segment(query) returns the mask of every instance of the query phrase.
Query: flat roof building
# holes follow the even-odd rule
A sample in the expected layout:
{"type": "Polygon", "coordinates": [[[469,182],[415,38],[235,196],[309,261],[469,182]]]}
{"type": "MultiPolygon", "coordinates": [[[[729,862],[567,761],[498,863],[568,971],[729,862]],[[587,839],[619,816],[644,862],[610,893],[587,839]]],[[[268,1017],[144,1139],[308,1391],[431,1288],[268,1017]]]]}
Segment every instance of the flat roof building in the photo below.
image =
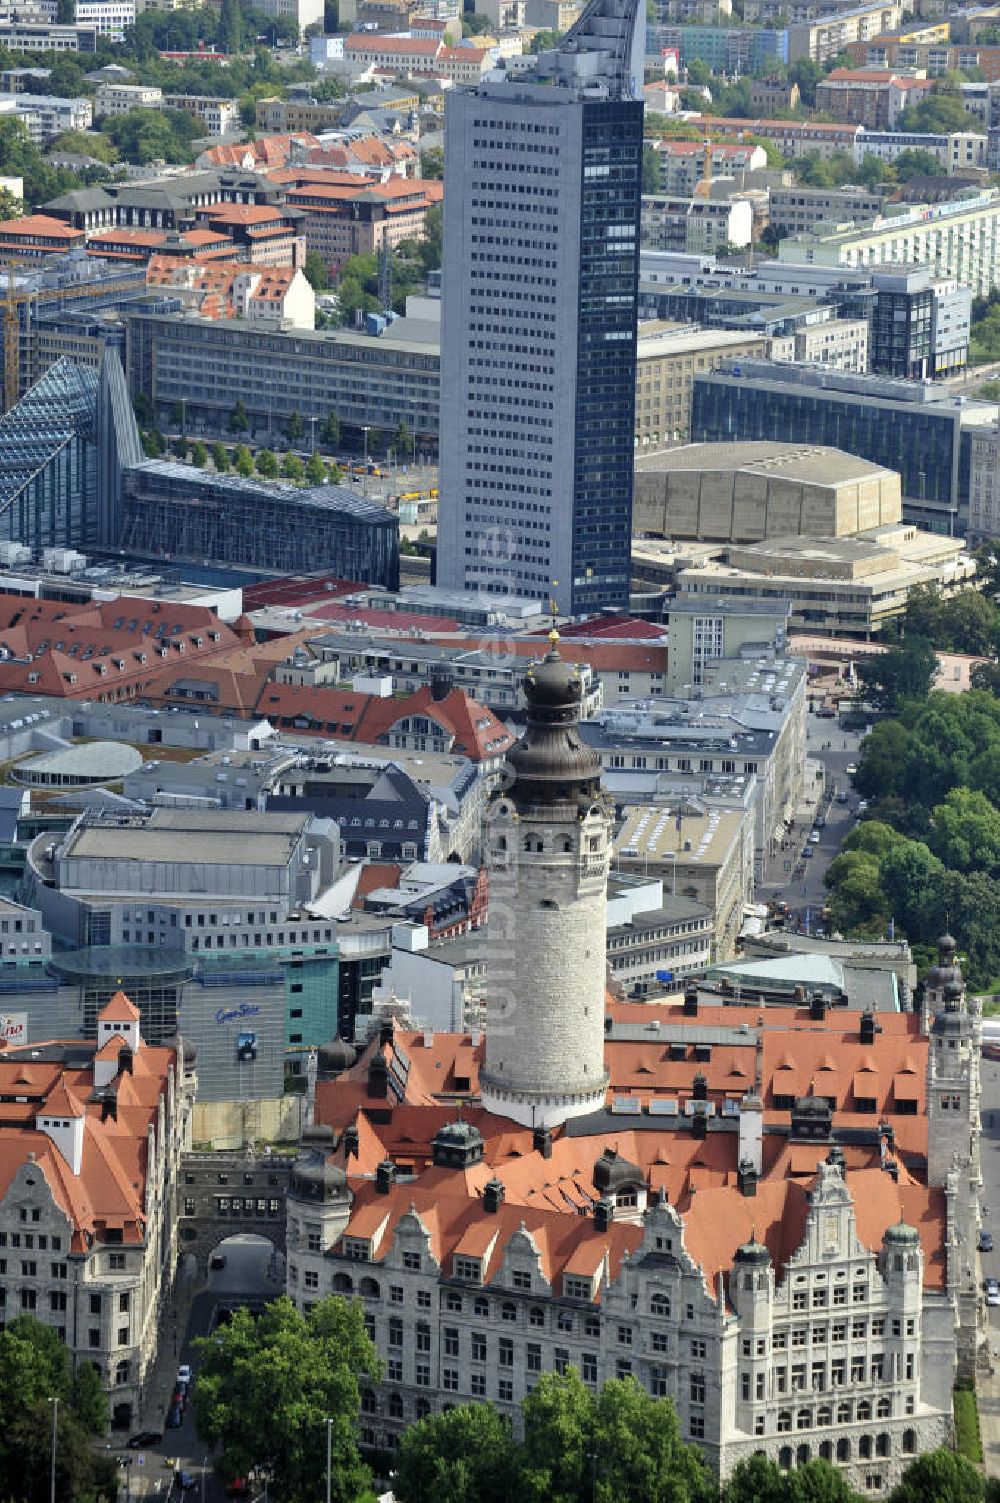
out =
{"type": "Polygon", "coordinates": [[[637,459],[633,525],[636,535],[651,534],[667,538],[733,542],[751,542],[788,535],[841,537],[901,520],[900,478],[895,472],[831,447],[747,442],[696,444],[637,459]]]}

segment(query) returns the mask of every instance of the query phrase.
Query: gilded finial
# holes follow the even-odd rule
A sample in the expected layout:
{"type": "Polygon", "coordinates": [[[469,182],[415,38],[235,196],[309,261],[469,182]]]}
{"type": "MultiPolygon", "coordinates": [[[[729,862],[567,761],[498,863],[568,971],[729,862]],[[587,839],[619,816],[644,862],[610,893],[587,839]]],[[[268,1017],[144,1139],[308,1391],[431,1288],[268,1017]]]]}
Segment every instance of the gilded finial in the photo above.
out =
{"type": "MultiPolygon", "coordinates": [[[[549,605],[550,612],[552,619],[552,623],[548,638],[554,651],[560,638],[557,626],[558,607],[554,593],[550,598],[549,605]]],[[[554,589],[558,584],[558,580],[554,579],[551,582],[554,589]]]]}

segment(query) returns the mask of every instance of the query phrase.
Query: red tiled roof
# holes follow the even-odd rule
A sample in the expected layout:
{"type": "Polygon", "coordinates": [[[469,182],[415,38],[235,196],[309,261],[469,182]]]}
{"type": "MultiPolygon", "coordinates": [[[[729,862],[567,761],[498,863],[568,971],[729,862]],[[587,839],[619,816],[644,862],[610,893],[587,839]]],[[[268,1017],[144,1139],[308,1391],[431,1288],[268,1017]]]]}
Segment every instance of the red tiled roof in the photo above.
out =
{"type": "Polygon", "coordinates": [[[70,226],[60,219],[42,214],[32,214],[0,222],[0,237],[8,239],[23,238],[40,236],[65,241],[79,241],[85,238],[85,232],[70,226]]]}
{"type": "Polygon", "coordinates": [[[348,690],[300,685],[268,683],[257,704],[257,713],[285,727],[309,734],[332,736],[369,744],[385,743],[397,722],[414,715],[426,717],[450,737],[450,751],[477,761],[498,757],[514,745],[514,738],[498,718],[460,689],[452,689],[443,699],[435,699],[430,686],[425,685],[409,696],[384,698],[348,690]]]}

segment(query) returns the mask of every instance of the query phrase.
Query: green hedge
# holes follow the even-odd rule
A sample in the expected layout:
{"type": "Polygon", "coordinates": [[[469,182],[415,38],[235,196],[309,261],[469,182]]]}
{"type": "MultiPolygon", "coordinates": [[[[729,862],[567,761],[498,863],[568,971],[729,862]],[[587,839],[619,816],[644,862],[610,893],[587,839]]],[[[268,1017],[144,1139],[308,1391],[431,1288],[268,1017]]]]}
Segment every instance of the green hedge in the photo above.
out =
{"type": "Polygon", "coordinates": [[[956,1448],[960,1454],[975,1463],[982,1463],[983,1455],[976,1394],[972,1386],[955,1387],[953,1398],[956,1435],[956,1448]]]}

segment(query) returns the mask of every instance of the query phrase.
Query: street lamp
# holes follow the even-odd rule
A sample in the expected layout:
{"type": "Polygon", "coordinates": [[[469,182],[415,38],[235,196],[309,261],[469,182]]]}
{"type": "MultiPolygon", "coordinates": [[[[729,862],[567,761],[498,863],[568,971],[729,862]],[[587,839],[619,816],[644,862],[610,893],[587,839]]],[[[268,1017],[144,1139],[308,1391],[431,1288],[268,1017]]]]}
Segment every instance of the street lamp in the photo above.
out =
{"type": "Polygon", "coordinates": [[[333,1418],[327,1417],[325,1421],[326,1429],[326,1503],[331,1503],[331,1464],[332,1432],[333,1418]]]}
{"type": "Polygon", "coordinates": [[[57,1421],[59,1401],[59,1397],[50,1397],[49,1401],[52,1406],[51,1462],[50,1469],[50,1503],[56,1503],[56,1473],[57,1451],[57,1421]]]}

